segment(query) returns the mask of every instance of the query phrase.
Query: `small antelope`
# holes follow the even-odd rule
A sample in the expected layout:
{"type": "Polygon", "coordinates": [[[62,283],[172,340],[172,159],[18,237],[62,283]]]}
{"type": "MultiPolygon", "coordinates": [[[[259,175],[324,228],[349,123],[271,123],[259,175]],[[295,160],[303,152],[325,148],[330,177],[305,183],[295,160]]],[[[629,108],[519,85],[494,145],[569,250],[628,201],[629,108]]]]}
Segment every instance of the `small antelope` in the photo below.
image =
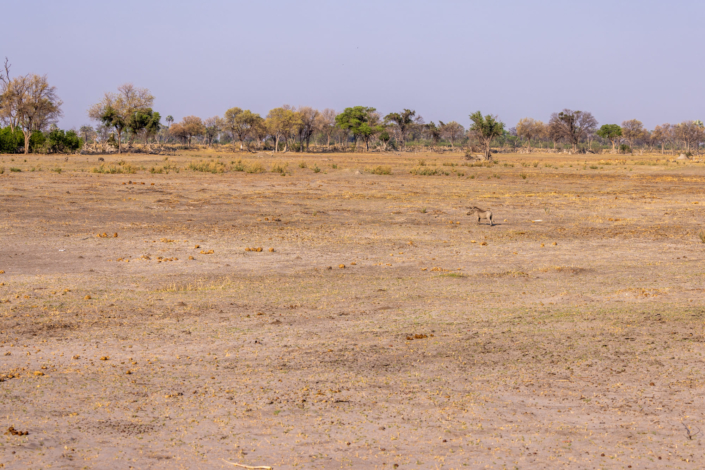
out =
{"type": "Polygon", "coordinates": [[[491,226],[493,225],[492,212],[488,210],[484,210],[478,207],[474,206],[475,207],[469,208],[468,216],[477,216],[478,225],[483,218],[488,220],[491,226]]]}

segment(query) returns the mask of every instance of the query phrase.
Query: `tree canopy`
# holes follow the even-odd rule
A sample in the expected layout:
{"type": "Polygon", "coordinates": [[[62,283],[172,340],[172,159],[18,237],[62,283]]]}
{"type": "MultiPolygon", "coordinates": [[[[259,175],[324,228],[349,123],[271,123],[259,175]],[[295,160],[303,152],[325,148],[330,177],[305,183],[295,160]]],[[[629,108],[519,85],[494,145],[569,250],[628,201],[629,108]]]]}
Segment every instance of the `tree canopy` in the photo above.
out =
{"type": "Polygon", "coordinates": [[[338,128],[350,130],[356,140],[361,138],[366,144],[366,148],[369,152],[369,141],[372,136],[384,130],[384,126],[379,123],[379,116],[375,113],[376,109],[372,107],[356,106],[357,107],[347,108],[340,114],[336,118],[336,124],[338,128]]]}
{"type": "Polygon", "coordinates": [[[504,125],[496,116],[490,115],[483,116],[480,110],[470,115],[470,119],[473,123],[469,129],[472,135],[480,141],[484,148],[484,156],[486,160],[491,159],[491,140],[504,134],[504,125]]]}
{"type": "Polygon", "coordinates": [[[622,135],[622,129],[619,125],[615,124],[604,124],[596,131],[596,135],[611,142],[614,150],[615,150],[617,142],[622,135]]]}

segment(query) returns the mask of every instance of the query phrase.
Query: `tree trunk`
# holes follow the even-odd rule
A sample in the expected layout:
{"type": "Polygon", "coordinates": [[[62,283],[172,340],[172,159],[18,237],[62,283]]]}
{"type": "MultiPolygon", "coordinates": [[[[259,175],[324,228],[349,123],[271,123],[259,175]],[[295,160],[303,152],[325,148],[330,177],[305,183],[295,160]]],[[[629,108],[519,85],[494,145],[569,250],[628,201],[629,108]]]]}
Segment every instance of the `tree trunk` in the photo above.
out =
{"type": "Polygon", "coordinates": [[[117,136],[118,154],[122,153],[121,152],[121,137],[122,131],[120,128],[116,128],[117,136]]]}
{"type": "Polygon", "coordinates": [[[31,132],[23,130],[25,144],[24,147],[24,153],[25,155],[28,154],[30,140],[31,136],[31,132]]]}

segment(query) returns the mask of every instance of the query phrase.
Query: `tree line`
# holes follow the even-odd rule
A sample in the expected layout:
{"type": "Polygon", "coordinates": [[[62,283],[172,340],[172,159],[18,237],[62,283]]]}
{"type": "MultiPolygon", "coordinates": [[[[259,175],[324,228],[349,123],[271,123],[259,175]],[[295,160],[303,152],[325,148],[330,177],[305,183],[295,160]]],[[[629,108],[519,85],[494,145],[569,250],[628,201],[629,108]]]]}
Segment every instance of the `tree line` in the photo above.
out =
{"type": "Polygon", "coordinates": [[[96,123],[65,131],[55,126],[62,114],[62,102],[46,77],[33,74],[11,78],[7,58],[0,79],[0,149],[0,153],[16,152],[20,148],[25,152],[74,152],[86,143],[114,147],[118,153],[138,142],[144,145],[174,143],[188,147],[195,145],[232,145],[235,150],[267,149],[275,152],[302,151],[361,150],[400,151],[422,148],[463,148],[489,158],[493,147],[529,152],[537,148],[577,152],[630,152],[639,147],[647,150],[698,152],[705,139],[705,127],[701,121],[685,121],[678,124],[662,124],[649,131],[636,119],[600,126],[590,112],[568,109],[552,114],[547,124],[532,118],[524,118],[510,129],[495,115],[484,115],[478,111],[469,116],[471,124],[467,129],[455,121],[426,122],[415,110],[407,109],[382,115],[374,107],[360,106],[349,107],[339,113],[329,108],[321,110],[306,106],[297,108],[287,105],[272,109],[264,117],[250,110],[233,107],[226,110],[223,115],[205,119],[195,116],[187,116],[177,123],[170,114],[163,125],[161,114],[153,109],[154,97],[149,90],[125,83],[114,92],[108,92],[88,110],[88,117],[96,123]]]}

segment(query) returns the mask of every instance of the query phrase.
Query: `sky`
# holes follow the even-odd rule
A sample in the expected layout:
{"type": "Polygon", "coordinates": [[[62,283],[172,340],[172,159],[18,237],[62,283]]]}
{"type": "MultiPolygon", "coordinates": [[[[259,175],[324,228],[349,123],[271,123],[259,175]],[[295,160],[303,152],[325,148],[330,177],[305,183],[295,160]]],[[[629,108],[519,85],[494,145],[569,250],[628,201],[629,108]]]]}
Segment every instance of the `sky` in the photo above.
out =
{"type": "Polygon", "coordinates": [[[265,0],[133,1],[26,0],[2,3],[2,17],[15,19],[0,23],[0,57],[7,56],[12,64],[11,75],[34,73],[47,76],[63,101],[62,128],[92,124],[87,115],[88,107],[125,82],[149,89],[155,97],[154,109],[177,120],[192,114],[205,119],[235,106],[265,115],[269,110],[284,104],[341,110],[355,105],[375,107],[382,115],[409,107],[429,121],[456,121],[467,127],[472,111],[496,115],[511,128],[524,116],[547,121],[552,113],[567,108],[592,112],[601,125],[639,118],[650,129],[661,123],[705,119],[703,40],[705,5],[704,1],[601,0],[383,1],[265,0]]]}

